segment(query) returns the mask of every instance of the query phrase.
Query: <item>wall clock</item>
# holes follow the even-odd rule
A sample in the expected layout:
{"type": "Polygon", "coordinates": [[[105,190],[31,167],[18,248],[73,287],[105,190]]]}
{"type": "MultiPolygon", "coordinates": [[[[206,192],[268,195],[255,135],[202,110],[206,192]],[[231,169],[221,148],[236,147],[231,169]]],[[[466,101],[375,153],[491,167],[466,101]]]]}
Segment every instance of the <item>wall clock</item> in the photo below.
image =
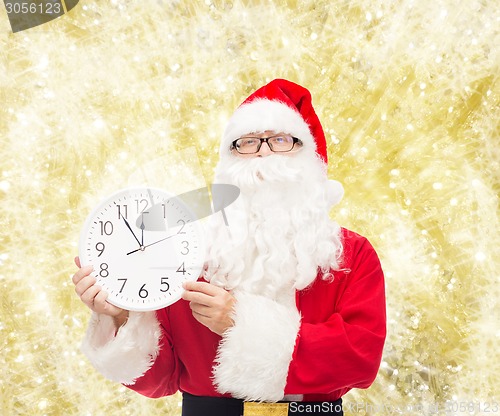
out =
{"type": "Polygon", "coordinates": [[[102,201],[91,213],[86,220],[81,232],[79,247],[81,266],[92,265],[94,269],[92,273],[97,279],[97,283],[109,294],[107,301],[121,308],[134,311],[156,310],[167,306],[179,300],[183,291],[182,283],[189,280],[197,280],[201,273],[204,265],[205,251],[203,229],[193,212],[181,199],[162,190],[148,187],[139,187],[120,190],[102,201]]]}

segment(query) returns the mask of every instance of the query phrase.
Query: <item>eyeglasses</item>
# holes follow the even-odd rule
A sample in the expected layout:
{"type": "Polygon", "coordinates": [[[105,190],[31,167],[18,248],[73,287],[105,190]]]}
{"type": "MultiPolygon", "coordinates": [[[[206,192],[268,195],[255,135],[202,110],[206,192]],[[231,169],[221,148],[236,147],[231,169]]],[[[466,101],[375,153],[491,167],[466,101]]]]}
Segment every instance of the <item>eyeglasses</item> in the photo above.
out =
{"type": "Polygon", "coordinates": [[[263,138],[251,136],[244,136],[232,142],[231,146],[231,150],[235,150],[241,154],[251,154],[258,153],[261,147],[263,142],[266,142],[272,152],[288,152],[292,150],[296,144],[302,145],[301,140],[288,134],[282,134],[263,138]]]}

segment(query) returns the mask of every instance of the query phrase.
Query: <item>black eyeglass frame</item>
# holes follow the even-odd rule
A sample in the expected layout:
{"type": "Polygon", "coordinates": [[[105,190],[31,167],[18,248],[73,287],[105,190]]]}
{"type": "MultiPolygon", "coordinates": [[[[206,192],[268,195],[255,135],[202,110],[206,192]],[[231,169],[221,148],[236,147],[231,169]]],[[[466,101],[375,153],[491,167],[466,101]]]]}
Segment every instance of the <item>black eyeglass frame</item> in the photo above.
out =
{"type": "Polygon", "coordinates": [[[266,142],[270,150],[275,153],[284,153],[292,151],[297,143],[303,146],[303,142],[299,139],[295,137],[291,136],[293,140],[292,147],[288,150],[276,150],[278,151],[273,150],[272,146],[269,142],[269,139],[282,136],[283,135],[273,135],[275,136],[264,137],[266,138],[252,137],[247,137],[249,138],[261,140],[255,152],[248,153],[244,153],[240,152],[236,146],[237,141],[246,137],[241,137],[233,141],[231,144],[230,150],[235,150],[241,154],[255,154],[259,152],[263,142],[266,142]]]}

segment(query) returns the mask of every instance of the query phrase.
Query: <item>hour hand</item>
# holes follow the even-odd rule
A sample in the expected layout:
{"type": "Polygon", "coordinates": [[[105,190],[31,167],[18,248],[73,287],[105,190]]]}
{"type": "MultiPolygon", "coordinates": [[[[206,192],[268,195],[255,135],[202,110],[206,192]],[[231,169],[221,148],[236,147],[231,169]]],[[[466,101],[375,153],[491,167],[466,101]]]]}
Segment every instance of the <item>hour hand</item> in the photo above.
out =
{"type": "Polygon", "coordinates": [[[140,226],[141,230],[141,241],[140,245],[143,246],[144,244],[144,231],[145,227],[144,222],[144,213],[142,213],[141,216],[141,221],[142,221],[140,226]]]}
{"type": "Polygon", "coordinates": [[[126,225],[138,243],[141,248],[143,246],[133,231],[130,225],[127,220],[123,217],[122,217],[126,225]]]}

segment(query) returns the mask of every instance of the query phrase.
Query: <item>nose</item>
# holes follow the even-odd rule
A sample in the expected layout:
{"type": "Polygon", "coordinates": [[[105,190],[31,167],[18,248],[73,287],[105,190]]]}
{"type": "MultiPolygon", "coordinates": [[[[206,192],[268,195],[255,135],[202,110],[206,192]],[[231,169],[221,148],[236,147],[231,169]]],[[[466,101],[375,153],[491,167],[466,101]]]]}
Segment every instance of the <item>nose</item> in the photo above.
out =
{"type": "Polygon", "coordinates": [[[273,153],[270,148],[268,143],[267,142],[263,142],[260,148],[258,154],[257,152],[257,157],[264,157],[268,156],[273,153]]]}

